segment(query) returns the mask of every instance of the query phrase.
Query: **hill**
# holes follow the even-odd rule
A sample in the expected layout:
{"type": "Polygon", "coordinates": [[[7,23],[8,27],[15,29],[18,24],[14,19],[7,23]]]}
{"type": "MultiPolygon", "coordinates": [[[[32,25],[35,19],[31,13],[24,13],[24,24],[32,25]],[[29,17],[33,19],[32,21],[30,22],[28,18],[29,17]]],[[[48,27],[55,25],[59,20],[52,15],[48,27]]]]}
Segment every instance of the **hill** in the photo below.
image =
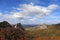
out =
{"type": "Polygon", "coordinates": [[[57,24],[53,24],[55,25],[48,25],[47,29],[40,29],[40,26],[39,26],[28,28],[27,32],[28,34],[28,38],[29,36],[30,40],[60,40],[60,27],[59,29],[60,26],[57,24]]]}
{"type": "Polygon", "coordinates": [[[2,22],[0,22],[0,40],[28,40],[27,37],[27,35],[23,27],[20,23],[15,25],[17,25],[17,28],[15,28],[7,22],[5,21],[2,22]]]}
{"type": "Polygon", "coordinates": [[[2,21],[4,22],[0,22],[0,28],[12,27],[7,21],[2,21]]]}

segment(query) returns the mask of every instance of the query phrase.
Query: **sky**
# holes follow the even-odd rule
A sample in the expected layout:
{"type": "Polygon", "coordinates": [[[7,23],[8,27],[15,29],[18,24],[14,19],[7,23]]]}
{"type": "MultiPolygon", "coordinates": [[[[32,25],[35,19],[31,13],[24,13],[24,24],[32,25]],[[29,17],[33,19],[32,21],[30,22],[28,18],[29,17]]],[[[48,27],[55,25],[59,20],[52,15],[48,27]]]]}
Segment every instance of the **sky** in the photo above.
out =
{"type": "Polygon", "coordinates": [[[47,24],[55,24],[60,23],[60,0],[0,0],[0,22],[3,21],[7,21],[12,24],[15,24],[21,22],[19,23],[26,24],[44,24],[42,23],[47,24]]]}

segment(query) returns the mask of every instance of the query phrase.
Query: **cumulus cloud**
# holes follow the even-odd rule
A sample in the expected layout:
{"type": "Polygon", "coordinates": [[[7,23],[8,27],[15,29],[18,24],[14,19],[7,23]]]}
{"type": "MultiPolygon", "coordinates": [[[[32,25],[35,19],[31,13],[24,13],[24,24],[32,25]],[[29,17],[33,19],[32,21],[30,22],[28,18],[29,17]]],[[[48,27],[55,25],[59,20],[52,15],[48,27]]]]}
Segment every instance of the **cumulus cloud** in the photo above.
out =
{"type": "Polygon", "coordinates": [[[55,8],[59,6],[55,4],[51,4],[53,5],[48,6],[48,9],[52,10],[55,9],[57,9],[55,8]]]}
{"type": "Polygon", "coordinates": [[[55,4],[52,4],[46,7],[42,6],[35,5],[32,3],[28,4],[24,4],[20,5],[20,7],[16,9],[21,11],[19,12],[15,12],[12,14],[16,17],[28,18],[27,17],[29,18],[33,16],[32,15],[38,18],[42,18],[48,15],[59,6],[55,4]]]}
{"type": "Polygon", "coordinates": [[[34,5],[34,3],[29,3],[31,4],[24,4],[18,5],[21,7],[15,9],[20,11],[19,12],[17,11],[12,11],[11,14],[5,14],[4,17],[8,18],[30,18],[34,17],[38,18],[42,18],[48,15],[59,6],[55,4],[48,5],[47,7],[42,6],[34,5]],[[7,17],[7,16],[8,16],[9,17],[7,17]]]}
{"type": "MultiPolygon", "coordinates": [[[[22,4],[18,6],[20,7],[14,9],[16,10],[20,10],[18,11],[12,11],[11,14],[6,14],[2,17],[8,18],[12,18],[23,19],[23,20],[20,21],[24,22],[24,19],[29,19],[32,23],[32,20],[34,22],[38,19],[43,18],[48,15],[52,12],[54,11],[52,10],[54,10],[59,6],[55,4],[51,4],[46,7],[38,5],[34,5],[34,3],[29,3],[31,4],[22,4]]],[[[1,14],[0,13],[0,15],[1,15],[1,14]]]]}

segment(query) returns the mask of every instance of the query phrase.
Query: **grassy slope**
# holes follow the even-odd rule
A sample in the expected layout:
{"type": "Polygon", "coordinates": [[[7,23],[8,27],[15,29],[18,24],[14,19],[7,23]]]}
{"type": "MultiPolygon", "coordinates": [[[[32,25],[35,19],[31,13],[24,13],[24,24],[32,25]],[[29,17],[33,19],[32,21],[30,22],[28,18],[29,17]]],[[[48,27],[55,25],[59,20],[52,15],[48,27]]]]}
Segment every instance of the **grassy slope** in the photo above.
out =
{"type": "Polygon", "coordinates": [[[55,26],[51,26],[51,27],[49,27],[48,29],[39,29],[40,28],[36,29],[36,28],[31,28],[31,29],[27,30],[28,36],[31,40],[60,40],[60,29],[55,28],[55,26]],[[32,29],[34,29],[33,31],[32,29]],[[29,30],[30,30],[30,31],[29,30]],[[31,31],[32,30],[32,31],[31,31]]]}

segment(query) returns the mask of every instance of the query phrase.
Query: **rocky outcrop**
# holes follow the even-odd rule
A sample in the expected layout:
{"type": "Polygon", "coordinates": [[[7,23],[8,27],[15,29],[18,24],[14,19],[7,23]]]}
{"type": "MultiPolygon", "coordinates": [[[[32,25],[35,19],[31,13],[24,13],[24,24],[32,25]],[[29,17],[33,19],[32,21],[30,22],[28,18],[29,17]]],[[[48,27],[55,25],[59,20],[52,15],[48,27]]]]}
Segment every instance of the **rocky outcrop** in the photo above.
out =
{"type": "Polygon", "coordinates": [[[24,30],[24,29],[21,23],[18,23],[17,26],[19,28],[23,30],[24,30]]]}
{"type": "Polygon", "coordinates": [[[7,21],[2,21],[4,22],[0,22],[0,28],[12,27],[7,21]]]}
{"type": "Polygon", "coordinates": [[[20,23],[18,24],[17,25],[18,28],[17,29],[10,25],[8,22],[4,21],[2,22],[0,22],[0,40],[28,40],[27,36],[25,35],[27,35],[23,27],[20,23]],[[9,28],[8,29],[8,27],[9,27],[9,28]]]}

